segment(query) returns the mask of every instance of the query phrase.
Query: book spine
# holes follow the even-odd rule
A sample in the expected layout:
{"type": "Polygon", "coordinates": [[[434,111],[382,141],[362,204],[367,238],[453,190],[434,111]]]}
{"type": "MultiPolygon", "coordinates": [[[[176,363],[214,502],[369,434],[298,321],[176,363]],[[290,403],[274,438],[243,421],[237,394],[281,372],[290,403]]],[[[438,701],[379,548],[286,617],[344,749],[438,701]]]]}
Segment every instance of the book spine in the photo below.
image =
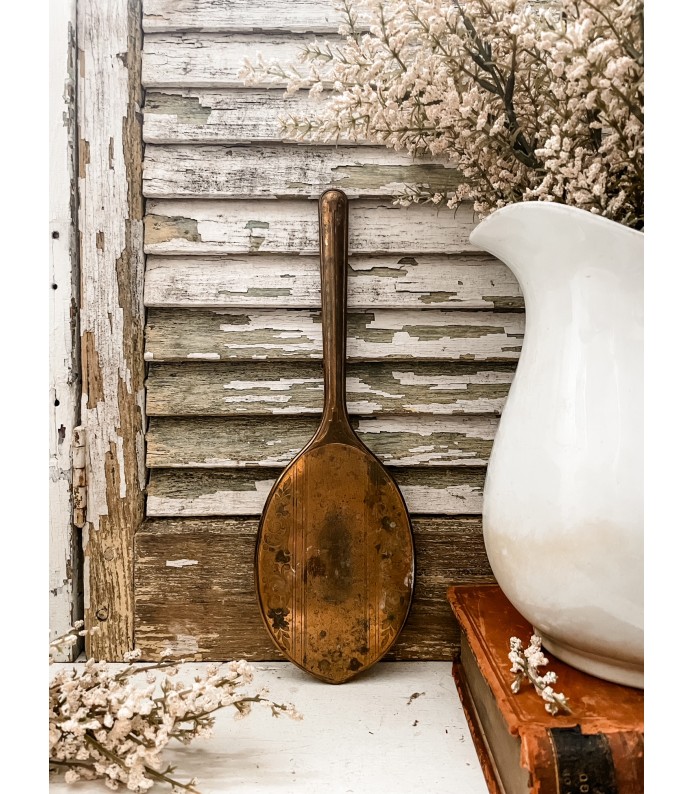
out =
{"type": "Polygon", "coordinates": [[[633,732],[584,734],[578,726],[570,728],[552,728],[523,736],[522,763],[530,772],[532,794],[642,794],[644,787],[643,758],[643,735],[633,732]]]}

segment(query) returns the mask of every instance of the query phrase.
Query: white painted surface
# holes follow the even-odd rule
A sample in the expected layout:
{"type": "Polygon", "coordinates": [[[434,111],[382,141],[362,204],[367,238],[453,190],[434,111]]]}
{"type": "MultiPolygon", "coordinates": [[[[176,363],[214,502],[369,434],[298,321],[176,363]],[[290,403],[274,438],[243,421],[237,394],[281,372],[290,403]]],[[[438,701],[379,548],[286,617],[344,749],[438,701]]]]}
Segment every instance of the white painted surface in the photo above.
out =
{"type": "MultiPolygon", "coordinates": [[[[317,214],[317,202],[305,199],[290,199],[238,201],[220,199],[209,200],[199,199],[149,200],[145,234],[145,253],[169,255],[212,255],[246,253],[317,254],[319,248],[317,214]]],[[[474,250],[468,236],[477,223],[470,203],[462,205],[456,213],[429,205],[412,205],[406,208],[394,206],[389,199],[356,199],[350,203],[349,228],[349,254],[457,254],[474,250]]]]}
{"type": "MultiPolygon", "coordinates": [[[[176,766],[178,779],[198,778],[198,789],[205,794],[268,794],[293,791],[309,794],[487,794],[487,789],[451,673],[450,662],[380,663],[348,684],[334,687],[314,680],[289,663],[256,666],[256,678],[248,693],[267,685],[271,699],[280,702],[292,701],[303,716],[302,722],[273,718],[267,710],[255,707],[248,718],[236,720],[231,710],[221,710],[212,739],[195,741],[189,748],[171,746],[164,758],[176,766]]],[[[105,788],[92,782],[68,787],[56,774],[50,785],[50,794],[97,794],[105,788]]],[[[188,677],[204,665],[183,665],[188,677]]]]}
{"type": "Polygon", "coordinates": [[[50,635],[52,639],[65,633],[77,617],[78,570],[77,547],[73,530],[71,447],[73,429],[77,423],[79,375],[73,341],[75,337],[74,322],[77,270],[76,239],[72,200],[76,175],[74,168],[75,105],[74,100],[75,65],[75,0],[57,0],[50,5],[49,130],[50,134],[49,227],[48,231],[50,272],[49,277],[50,381],[48,394],[50,417],[49,470],[49,497],[50,503],[49,536],[50,572],[49,581],[50,635]]]}
{"type": "Polygon", "coordinates": [[[643,234],[580,209],[546,202],[528,202],[499,209],[480,224],[470,238],[509,265],[521,285],[527,309],[527,330],[518,368],[504,409],[490,459],[484,494],[483,515],[485,546],[497,581],[516,608],[540,633],[548,650],[564,661],[601,678],[632,686],[643,686],[643,234]]]}
{"type": "Polygon", "coordinates": [[[340,12],[340,3],[323,0],[273,0],[272,12],[256,0],[146,0],[143,4],[143,25],[145,32],[165,32],[189,30],[211,32],[255,32],[259,28],[269,31],[317,32],[331,32],[336,30],[343,18],[340,12]]]}

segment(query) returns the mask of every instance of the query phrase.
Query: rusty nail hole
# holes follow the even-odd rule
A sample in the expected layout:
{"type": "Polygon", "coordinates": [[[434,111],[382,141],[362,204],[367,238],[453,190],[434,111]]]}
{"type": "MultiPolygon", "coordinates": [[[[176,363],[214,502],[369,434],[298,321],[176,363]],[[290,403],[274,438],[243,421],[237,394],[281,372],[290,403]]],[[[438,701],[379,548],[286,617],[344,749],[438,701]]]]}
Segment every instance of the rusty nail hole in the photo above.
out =
{"type": "Polygon", "coordinates": [[[113,549],[109,548],[106,548],[104,552],[104,558],[109,561],[114,559],[115,557],[115,553],[113,549]]]}
{"type": "Polygon", "coordinates": [[[103,621],[107,620],[108,616],[108,608],[104,606],[98,608],[96,612],[96,616],[98,620],[103,621]]]}
{"type": "Polygon", "coordinates": [[[58,288],[58,285],[55,283],[52,284],[52,289],[55,290],[59,289],[58,288]]]}
{"type": "Polygon", "coordinates": [[[55,399],[54,402],[54,406],[56,407],[60,405],[60,401],[57,399],[55,399]]]}
{"type": "Polygon", "coordinates": [[[52,234],[52,238],[55,239],[59,239],[59,235],[60,236],[58,231],[53,231],[52,234]]]}

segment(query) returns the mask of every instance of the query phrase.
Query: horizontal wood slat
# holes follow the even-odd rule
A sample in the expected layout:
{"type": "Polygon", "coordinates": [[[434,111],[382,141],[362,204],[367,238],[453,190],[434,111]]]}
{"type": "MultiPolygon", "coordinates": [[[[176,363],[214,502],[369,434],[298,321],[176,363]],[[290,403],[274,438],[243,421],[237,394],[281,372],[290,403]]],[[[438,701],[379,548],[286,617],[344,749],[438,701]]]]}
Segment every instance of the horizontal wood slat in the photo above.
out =
{"type": "MultiPolygon", "coordinates": [[[[305,445],[318,427],[318,417],[274,417],[182,418],[152,417],[147,438],[147,465],[153,468],[190,467],[204,468],[267,467],[285,466],[305,445]]],[[[479,416],[419,417],[397,417],[352,419],[352,425],[361,439],[384,463],[394,466],[480,466],[487,462],[498,421],[496,417],[479,416]]]]}
{"type": "MultiPolygon", "coordinates": [[[[238,201],[188,200],[148,200],[145,224],[145,252],[151,254],[178,255],[216,255],[246,253],[281,253],[318,254],[318,202],[301,199],[238,201]]],[[[439,208],[429,205],[396,206],[386,199],[358,199],[350,202],[349,233],[349,249],[351,254],[390,254],[394,253],[420,255],[433,253],[452,254],[476,250],[469,242],[469,235],[476,223],[471,204],[462,204],[455,213],[444,207],[439,208]]]]}
{"type": "Polygon", "coordinates": [[[236,32],[255,32],[259,29],[269,32],[335,32],[343,18],[338,9],[339,4],[324,0],[272,0],[271,8],[267,3],[260,3],[254,0],[143,0],[143,28],[145,33],[183,31],[236,32]]]}
{"type": "MultiPolygon", "coordinates": [[[[151,416],[206,416],[318,414],[322,411],[323,389],[322,363],[317,362],[279,362],[267,362],[154,364],[149,367],[147,413],[151,416]]],[[[378,362],[347,365],[347,397],[350,414],[356,416],[424,414],[500,414],[513,376],[514,365],[490,365],[459,363],[430,363],[417,361],[407,364],[378,362]]]]}
{"type": "MultiPolygon", "coordinates": [[[[222,88],[244,87],[246,80],[241,75],[246,59],[255,62],[259,53],[268,61],[276,61],[286,68],[296,68],[300,73],[307,72],[307,67],[298,62],[303,47],[315,41],[315,36],[310,34],[235,34],[197,33],[192,31],[188,33],[170,34],[153,33],[144,37],[142,60],[142,83],[147,88],[189,87],[222,88]]],[[[269,75],[258,79],[258,85],[262,87],[286,87],[286,79],[269,75]]],[[[333,36],[321,36],[321,40],[329,41],[335,46],[339,46],[341,38],[333,36]]]]}
{"type": "Polygon", "coordinates": [[[402,191],[407,184],[422,184],[437,192],[454,191],[460,182],[459,172],[453,167],[423,159],[414,162],[408,154],[377,146],[306,146],[295,144],[267,144],[226,146],[146,146],[143,170],[143,193],[148,198],[254,199],[304,196],[316,198],[328,187],[339,187],[351,197],[393,196],[402,191]]]}
{"type": "MultiPolygon", "coordinates": [[[[144,659],[158,659],[161,651],[170,648],[176,653],[192,654],[201,659],[219,660],[242,657],[252,660],[268,660],[280,658],[263,625],[255,598],[253,567],[257,520],[206,519],[188,520],[149,520],[136,535],[136,646],[142,650],[144,659]]],[[[413,605],[407,622],[389,658],[394,659],[450,659],[459,645],[459,631],[446,600],[446,588],[452,584],[494,582],[485,554],[479,518],[432,519],[414,518],[413,526],[417,561],[413,605]]]]}
{"type": "MultiPolygon", "coordinates": [[[[145,302],[148,306],[171,307],[279,307],[320,308],[320,277],[319,260],[317,256],[249,255],[222,258],[148,257],[145,281],[145,302]]],[[[348,276],[348,307],[353,308],[416,308],[519,309],[524,305],[517,281],[505,265],[494,258],[478,254],[463,256],[396,256],[350,256],[348,276]]]]}
{"type": "MultiPolygon", "coordinates": [[[[174,469],[152,469],[148,489],[148,516],[260,516],[270,490],[282,469],[245,469],[228,470],[174,469]]],[[[482,510],[482,491],[485,473],[484,469],[469,467],[442,467],[420,468],[390,467],[390,472],[401,489],[409,511],[414,514],[441,515],[469,515],[480,514],[482,510]]]]}
{"type": "MultiPolygon", "coordinates": [[[[173,361],[189,359],[215,360],[292,359],[320,359],[322,355],[322,335],[319,312],[307,310],[203,310],[149,309],[147,321],[145,360],[173,361]]],[[[396,359],[516,361],[521,351],[524,315],[512,312],[468,312],[453,310],[383,310],[361,313],[349,313],[347,320],[347,357],[353,360],[396,359]]]]}
{"type": "Polygon", "coordinates": [[[159,144],[222,144],[270,142],[284,142],[292,140],[282,133],[279,121],[280,117],[305,116],[316,112],[324,102],[320,97],[310,97],[306,90],[287,96],[282,89],[236,89],[216,90],[167,88],[147,90],[144,111],[143,135],[145,142],[159,144]]]}

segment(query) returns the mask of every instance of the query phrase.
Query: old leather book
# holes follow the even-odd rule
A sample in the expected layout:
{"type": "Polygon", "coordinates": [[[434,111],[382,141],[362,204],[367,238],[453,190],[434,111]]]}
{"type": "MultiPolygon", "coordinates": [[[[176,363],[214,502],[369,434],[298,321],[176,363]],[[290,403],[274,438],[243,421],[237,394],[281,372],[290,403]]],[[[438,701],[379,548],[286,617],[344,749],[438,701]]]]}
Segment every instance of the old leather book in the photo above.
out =
{"type": "Polygon", "coordinates": [[[496,585],[450,587],[448,598],[461,629],[460,659],[454,662],[453,673],[489,789],[492,794],[640,794],[644,787],[643,691],[607,682],[576,670],[544,652],[550,663],[540,671],[553,670],[559,677],[554,689],[567,697],[573,714],[552,716],[545,710],[543,701],[529,682],[525,682],[517,695],[511,691],[512,675],[508,658],[510,636],[519,637],[527,648],[533,628],[515,609],[496,585]]]}

